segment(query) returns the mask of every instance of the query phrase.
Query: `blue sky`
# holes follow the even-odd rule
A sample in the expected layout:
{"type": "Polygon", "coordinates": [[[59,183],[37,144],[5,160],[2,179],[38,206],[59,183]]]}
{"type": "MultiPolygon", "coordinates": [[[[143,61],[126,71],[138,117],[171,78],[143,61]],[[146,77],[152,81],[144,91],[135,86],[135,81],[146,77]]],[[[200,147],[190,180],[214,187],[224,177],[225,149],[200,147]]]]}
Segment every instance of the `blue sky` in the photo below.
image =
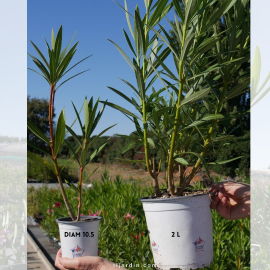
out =
{"type": "MultiPolygon", "coordinates": [[[[27,29],[27,49],[30,54],[37,55],[29,40],[32,40],[41,50],[45,55],[46,51],[46,46],[42,36],[44,36],[49,42],[52,28],[56,33],[60,26],[63,25],[63,43],[65,47],[76,31],[77,31],[74,41],[79,41],[78,49],[74,57],[73,64],[89,55],[93,54],[93,56],[75,68],[69,73],[71,75],[90,68],[91,70],[71,80],[59,88],[56,94],[55,101],[55,106],[57,118],[63,107],[65,107],[67,124],[71,124],[75,118],[75,114],[71,102],[72,100],[79,109],[82,105],[86,95],[89,99],[92,95],[95,101],[99,96],[101,100],[107,100],[111,102],[116,103],[132,111],[129,104],[106,87],[110,86],[122,91],[127,95],[133,95],[132,90],[116,77],[122,78],[136,85],[134,73],[118,51],[107,39],[111,39],[115,42],[125,51],[131,56],[130,51],[123,34],[123,27],[129,34],[129,29],[126,20],[125,12],[115,3],[111,0],[103,1],[75,1],[54,1],[50,0],[42,1],[28,0],[27,29]]],[[[134,129],[133,123],[121,113],[107,106],[99,125],[94,133],[95,135],[110,125],[117,123],[117,126],[106,133],[107,135],[120,134],[130,134],[134,129]]],[[[28,71],[28,94],[32,97],[45,98],[49,98],[49,86],[44,79],[32,71],[28,71]]],[[[141,14],[145,14],[144,0],[128,0],[128,8],[132,15],[136,5],[138,3],[141,14]]],[[[35,65],[28,55],[28,67],[36,69],[35,65]]],[[[161,82],[157,82],[155,86],[157,89],[162,88],[161,82]]],[[[166,19],[161,23],[168,29],[169,29],[166,19]]],[[[79,133],[79,126],[75,124],[74,128],[75,132],[79,133]]],[[[124,0],[119,0],[120,5],[124,5],[124,0]]],[[[172,18],[172,10],[167,18],[172,18]]],[[[172,58],[167,61],[172,64],[172,58]]]]}

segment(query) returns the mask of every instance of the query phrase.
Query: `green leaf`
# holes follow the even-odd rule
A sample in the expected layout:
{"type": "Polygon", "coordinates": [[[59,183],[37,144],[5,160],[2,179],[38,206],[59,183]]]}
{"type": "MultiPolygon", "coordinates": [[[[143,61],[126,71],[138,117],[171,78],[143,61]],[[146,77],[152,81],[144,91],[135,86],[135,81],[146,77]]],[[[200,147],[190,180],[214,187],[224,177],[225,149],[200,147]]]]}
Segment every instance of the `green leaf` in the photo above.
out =
{"type": "Polygon", "coordinates": [[[65,123],[64,110],[62,110],[59,116],[56,129],[55,136],[55,155],[56,157],[59,152],[60,148],[64,141],[65,135],[65,123]]]}
{"type": "Polygon", "coordinates": [[[42,59],[46,65],[49,70],[49,65],[45,57],[44,56],[35,44],[30,40],[31,43],[39,55],[42,59]]]}
{"type": "Polygon", "coordinates": [[[143,140],[144,135],[140,125],[139,124],[138,120],[135,118],[133,118],[133,121],[135,125],[136,129],[137,132],[141,140],[143,140]]]}
{"type": "Polygon", "coordinates": [[[235,140],[234,139],[234,135],[228,135],[224,136],[219,136],[212,139],[212,142],[225,141],[235,140]]]}
{"type": "Polygon", "coordinates": [[[246,79],[240,83],[239,83],[230,90],[227,92],[226,96],[226,100],[228,100],[242,94],[243,93],[247,91],[247,88],[250,84],[250,78],[248,78],[246,79]]]}
{"type": "Polygon", "coordinates": [[[93,55],[90,55],[86,57],[81,60],[71,67],[61,75],[59,79],[63,77],[65,75],[76,66],[87,59],[91,57],[93,55]]]}
{"type": "Polygon", "coordinates": [[[234,161],[243,157],[244,156],[240,156],[229,160],[224,161],[220,161],[212,162],[208,163],[208,165],[218,165],[216,164],[220,165],[228,163],[234,161]]]}
{"type": "Polygon", "coordinates": [[[185,40],[184,44],[181,54],[181,61],[185,61],[187,56],[189,52],[189,50],[191,46],[194,41],[195,37],[195,34],[193,33],[185,40]]]}
{"type": "Polygon", "coordinates": [[[130,40],[125,30],[123,29],[124,34],[127,42],[131,50],[135,57],[136,57],[136,54],[130,40]]]}
{"type": "Polygon", "coordinates": [[[192,103],[194,103],[198,101],[203,99],[203,98],[207,96],[210,90],[211,89],[205,89],[198,91],[194,93],[193,94],[188,96],[188,97],[183,99],[181,102],[180,106],[186,105],[192,103]]]}
{"type": "Polygon", "coordinates": [[[34,161],[35,162],[36,162],[46,167],[51,170],[55,173],[55,169],[54,169],[53,165],[52,165],[40,157],[34,154],[29,151],[27,151],[27,157],[34,161]]]}
{"type": "Polygon", "coordinates": [[[88,101],[86,97],[85,99],[84,106],[85,122],[85,129],[86,135],[87,135],[89,120],[89,112],[88,101]]]}
{"type": "Polygon", "coordinates": [[[209,171],[208,166],[204,158],[204,156],[203,158],[200,154],[193,152],[185,152],[185,154],[190,154],[194,155],[198,157],[202,163],[205,169],[209,179],[211,179],[209,171]]]}
{"type": "MultiPolygon", "coordinates": [[[[163,12],[168,2],[168,0],[161,0],[163,1],[158,1],[158,3],[148,22],[148,24],[152,27],[154,27],[166,14],[166,13],[164,14],[163,12]]],[[[169,5],[169,10],[171,7],[171,5],[169,5]]],[[[167,12],[169,11],[167,10],[166,10],[167,12]]]]}
{"type": "Polygon", "coordinates": [[[135,118],[139,119],[138,116],[137,116],[129,111],[115,104],[105,101],[100,101],[100,102],[113,108],[123,113],[135,118]]]}
{"type": "Polygon", "coordinates": [[[85,167],[86,163],[85,165],[86,161],[86,150],[84,149],[82,149],[81,154],[81,167],[85,167]]]}
{"type": "Polygon", "coordinates": [[[122,153],[123,154],[132,149],[136,147],[137,145],[137,143],[133,141],[132,141],[128,143],[123,150],[122,153]]]}
{"type": "Polygon", "coordinates": [[[116,43],[109,39],[108,40],[112,43],[113,43],[118,50],[130,66],[132,69],[133,71],[134,69],[134,67],[131,60],[130,59],[126,54],[116,43]]]}
{"type": "Polygon", "coordinates": [[[154,28],[147,24],[147,25],[150,29],[151,30],[168,46],[171,50],[175,56],[178,62],[179,60],[179,58],[177,50],[174,48],[172,44],[173,44],[172,40],[170,38],[170,37],[163,27],[160,26],[168,39],[169,36],[169,43],[158,31],[157,32],[154,28]],[[171,42],[171,45],[170,43],[171,42]]]}
{"type": "Polygon", "coordinates": [[[27,146],[28,145],[45,154],[46,155],[50,156],[50,154],[45,150],[37,145],[33,144],[32,142],[28,140],[27,142],[27,146]]]}
{"type": "Polygon", "coordinates": [[[50,145],[50,141],[49,140],[41,130],[37,127],[29,120],[27,120],[27,125],[30,130],[38,137],[42,140],[49,145],[50,145]]]}
{"type": "Polygon", "coordinates": [[[185,166],[188,166],[190,164],[183,158],[179,157],[175,157],[174,160],[179,163],[185,166]]]}
{"type": "Polygon", "coordinates": [[[118,124],[115,124],[107,128],[100,133],[96,136],[95,137],[91,142],[87,145],[86,150],[94,143],[96,139],[100,138],[104,133],[113,127],[117,125],[118,124]]]}
{"type": "MultiPolygon", "coordinates": [[[[73,154],[72,156],[67,162],[64,166],[64,167],[75,157],[79,165],[80,165],[79,157],[78,156],[78,152],[81,148],[81,146],[75,151],[73,147],[69,144],[67,140],[64,140],[64,141],[68,147],[72,152],[73,154]]],[[[61,172],[63,169],[62,167],[61,172]]]]}
{"type": "Polygon", "coordinates": [[[140,98],[143,100],[145,100],[145,84],[143,76],[142,71],[138,65],[137,64],[135,60],[135,58],[133,61],[134,67],[137,83],[140,93],[140,98]]]}
{"type": "Polygon", "coordinates": [[[197,126],[211,120],[222,119],[225,117],[221,114],[209,114],[205,116],[202,119],[195,121],[186,127],[185,128],[185,129],[197,126]]]}
{"type": "Polygon", "coordinates": [[[90,69],[83,71],[69,78],[60,84],[55,90],[55,91],[59,89],[58,88],[62,86],[63,84],[77,76],[82,74],[90,70],[90,69]]]}
{"type": "Polygon", "coordinates": [[[123,93],[119,91],[114,88],[107,86],[107,87],[116,93],[120,96],[124,98],[126,100],[133,105],[134,105],[133,101],[124,94],[123,93]]]}
{"type": "Polygon", "coordinates": [[[51,37],[51,45],[53,51],[55,48],[55,38],[53,29],[52,28],[51,37]]]}
{"type": "Polygon", "coordinates": [[[161,77],[159,73],[155,68],[149,59],[145,58],[154,70],[156,74],[159,78],[162,83],[167,91],[170,95],[172,97],[170,92],[168,88],[161,77]]]}
{"type": "Polygon", "coordinates": [[[173,0],[173,4],[175,8],[175,10],[178,16],[181,20],[183,23],[184,21],[184,15],[182,11],[182,8],[181,8],[179,0],[173,0]]]}
{"type": "Polygon", "coordinates": [[[93,160],[98,153],[104,148],[110,139],[111,138],[107,139],[107,141],[102,145],[94,151],[90,157],[89,161],[87,163],[93,160]]]}
{"type": "Polygon", "coordinates": [[[41,76],[49,83],[49,82],[48,78],[47,78],[38,72],[30,68],[27,68],[30,70],[36,73],[41,76]]]}
{"type": "Polygon", "coordinates": [[[62,61],[65,57],[66,56],[66,52],[67,52],[72,42],[72,41],[74,38],[77,32],[75,32],[75,33],[70,41],[68,45],[62,52],[59,58],[59,65],[60,65],[62,61]]]}
{"type": "Polygon", "coordinates": [[[77,118],[79,122],[80,127],[82,132],[83,137],[85,133],[85,132],[83,128],[83,126],[78,112],[73,102],[72,103],[73,107],[76,114],[77,118]]]}
{"type": "Polygon", "coordinates": [[[76,134],[70,127],[66,125],[66,128],[68,131],[79,144],[82,148],[82,145],[80,141],[80,140],[76,134]]]}
{"type": "Polygon", "coordinates": [[[87,176],[83,181],[84,184],[96,171],[99,167],[95,168],[97,169],[93,169],[95,170],[87,176]]]}
{"type": "Polygon", "coordinates": [[[65,179],[65,183],[71,188],[75,191],[79,193],[79,189],[72,183],[68,181],[65,179]]]}
{"type": "Polygon", "coordinates": [[[148,137],[147,140],[148,144],[154,148],[156,147],[154,142],[153,139],[152,139],[148,137]]]}
{"type": "Polygon", "coordinates": [[[129,16],[127,5],[126,0],[125,0],[125,4],[126,18],[130,31],[133,37],[134,40],[134,35],[132,27],[130,21],[129,17],[130,15],[129,16]]]}
{"type": "Polygon", "coordinates": [[[58,31],[55,43],[55,55],[56,65],[58,65],[58,63],[60,56],[62,44],[62,25],[61,25],[58,31]]]}
{"type": "Polygon", "coordinates": [[[137,95],[139,95],[139,91],[130,83],[127,81],[123,79],[119,78],[120,80],[127,84],[130,88],[134,90],[137,95]]]}
{"type": "Polygon", "coordinates": [[[49,80],[50,82],[50,74],[46,67],[44,66],[42,62],[41,62],[35,57],[28,53],[28,54],[33,60],[33,61],[39,69],[44,75],[44,76],[48,82],[49,80]]]}

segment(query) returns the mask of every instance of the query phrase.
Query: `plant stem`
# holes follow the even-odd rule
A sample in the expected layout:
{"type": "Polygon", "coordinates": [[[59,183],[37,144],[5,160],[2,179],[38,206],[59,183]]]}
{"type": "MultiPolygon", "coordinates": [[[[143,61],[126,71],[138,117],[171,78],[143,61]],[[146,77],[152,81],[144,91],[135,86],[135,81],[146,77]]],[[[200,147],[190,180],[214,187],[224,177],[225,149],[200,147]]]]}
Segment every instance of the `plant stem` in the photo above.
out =
{"type": "MultiPolygon", "coordinates": [[[[142,102],[143,122],[144,140],[145,154],[145,158],[147,169],[149,173],[153,180],[153,184],[156,194],[156,196],[161,196],[161,193],[159,188],[158,179],[158,174],[153,169],[153,165],[150,164],[149,143],[148,145],[147,137],[147,133],[148,129],[146,117],[146,105],[145,96],[142,102]]],[[[142,68],[143,76],[143,82],[145,85],[145,81],[146,63],[147,63],[145,59],[143,59],[143,70],[142,68]]],[[[148,40],[149,36],[148,35],[148,31],[146,25],[144,29],[145,33],[145,40],[148,40]]],[[[147,24],[149,15],[149,11],[147,11],[146,20],[145,24],[147,24]]]]}
{"type": "MultiPolygon", "coordinates": [[[[176,113],[175,117],[173,133],[172,134],[170,151],[169,155],[168,168],[168,185],[169,191],[171,195],[174,195],[175,191],[173,181],[173,173],[174,161],[173,157],[174,155],[175,143],[178,130],[178,126],[180,114],[180,107],[181,99],[183,88],[184,81],[183,80],[183,61],[184,60],[180,59],[179,64],[179,90],[177,102],[176,107],[176,113]]],[[[186,34],[186,25],[184,25],[183,28],[183,35],[181,49],[181,53],[182,51],[184,46],[186,34]]]]}
{"type": "Polygon", "coordinates": [[[84,168],[82,166],[80,169],[79,187],[79,197],[78,212],[76,221],[79,221],[80,219],[81,206],[82,206],[81,200],[82,186],[82,180],[83,172],[84,168]]]}
{"type": "Polygon", "coordinates": [[[49,123],[51,142],[50,140],[51,146],[51,150],[52,158],[54,165],[56,174],[60,188],[61,193],[65,204],[67,209],[70,216],[73,221],[75,220],[75,217],[73,213],[70,205],[66,195],[65,191],[60,174],[58,166],[56,157],[54,151],[54,146],[53,127],[53,117],[54,103],[55,89],[55,85],[51,85],[50,97],[49,106],[49,123]]]}
{"type": "Polygon", "coordinates": [[[174,124],[174,127],[171,140],[171,144],[170,149],[168,167],[168,185],[169,191],[171,195],[174,195],[175,190],[174,192],[173,176],[174,158],[173,160],[175,146],[176,138],[178,130],[178,126],[180,114],[180,106],[182,93],[183,87],[183,65],[182,61],[180,61],[179,68],[179,74],[180,80],[179,91],[176,108],[176,112],[174,124]]]}
{"type": "Polygon", "coordinates": [[[145,105],[145,101],[143,101],[143,118],[144,136],[144,140],[145,154],[145,158],[147,169],[149,173],[153,180],[153,185],[155,189],[156,194],[157,196],[161,196],[161,193],[159,187],[158,181],[158,177],[156,173],[152,169],[152,167],[149,161],[149,145],[147,139],[147,129],[146,114],[145,105]]]}
{"type": "MultiPolygon", "coordinates": [[[[215,128],[218,121],[217,119],[214,119],[210,128],[208,134],[206,141],[204,142],[204,146],[202,151],[200,155],[202,157],[204,157],[208,148],[210,142],[213,134],[214,128],[215,128]]],[[[201,159],[198,158],[198,159],[193,169],[190,174],[184,182],[184,183],[180,188],[180,194],[182,194],[186,187],[190,182],[194,176],[197,172],[201,163],[201,159]]],[[[219,99],[217,108],[215,112],[215,114],[221,113],[220,112],[221,106],[223,102],[223,98],[224,98],[227,87],[227,83],[225,81],[224,86],[221,94],[221,98],[219,99]]]]}

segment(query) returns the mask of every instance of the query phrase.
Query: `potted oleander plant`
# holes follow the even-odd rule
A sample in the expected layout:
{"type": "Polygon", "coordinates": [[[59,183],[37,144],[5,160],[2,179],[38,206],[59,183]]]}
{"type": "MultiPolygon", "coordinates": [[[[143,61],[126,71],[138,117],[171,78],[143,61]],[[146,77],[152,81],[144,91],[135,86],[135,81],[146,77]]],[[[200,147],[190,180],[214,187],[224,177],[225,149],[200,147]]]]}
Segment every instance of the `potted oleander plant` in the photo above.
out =
{"type": "Polygon", "coordinates": [[[120,52],[135,74],[137,86],[123,79],[121,80],[133,91],[134,96],[112,87],[108,87],[130,104],[128,109],[106,101],[102,102],[125,114],[134,124],[136,131],[129,136],[130,141],[124,151],[128,151],[138,145],[144,146],[144,160],[121,160],[120,163],[143,163],[152,179],[154,191],[149,197],[141,199],[145,212],[150,238],[150,243],[155,263],[159,269],[179,268],[184,269],[195,269],[209,266],[213,259],[213,237],[209,195],[202,190],[193,191],[188,188],[192,179],[199,170],[204,168],[210,180],[209,166],[216,164],[224,164],[241,157],[228,160],[217,160],[216,156],[220,149],[231,143],[239,143],[232,134],[232,127],[238,118],[244,117],[249,112],[229,111],[230,102],[234,97],[245,98],[250,83],[249,64],[249,1],[232,0],[226,1],[209,0],[201,1],[193,0],[153,1],[145,1],[146,12],[142,15],[137,5],[133,16],[128,9],[126,0],[124,8],[130,32],[130,36],[124,29],[126,41],[131,51],[130,55],[122,50],[117,44],[110,40],[120,52]],[[174,9],[174,21],[168,21],[170,32],[166,30],[160,23],[172,8],[174,9]],[[160,174],[163,167],[167,189],[160,189],[160,174]],[[157,80],[163,84],[162,89],[155,90],[154,86],[157,80]],[[179,177],[174,173],[179,170],[179,177]]]}
{"type": "Polygon", "coordinates": [[[66,48],[62,48],[62,25],[55,38],[53,29],[51,36],[51,46],[46,42],[48,54],[48,59],[44,56],[39,48],[31,41],[32,44],[41,59],[39,59],[29,54],[40,71],[33,70],[44,78],[48,83],[50,87],[49,106],[49,117],[50,139],[39,129],[32,123],[28,120],[28,127],[33,133],[47,144],[50,148],[50,153],[36,145],[28,142],[29,145],[52,159],[50,163],[41,157],[29,151],[28,152],[28,158],[45,166],[54,172],[57,178],[64,203],[70,217],[64,217],[57,219],[59,226],[62,250],[63,257],[73,258],[84,256],[97,256],[98,248],[98,242],[99,222],[101,217],[82,216],[81,214],[83,187],[83,183],[88,180],[94,171],[84,178],[84,171],[87,164],[92,161],[99,152],[103,149],[107,142],[97,148],[94,152],[89,155],[87,151],[92,144],[113,126],[107,128],[91,139],[91,137],[104,111],[104,104],[98,112],[99,100],[93,102],[93,97],[89,100],[85,97],[84,104],[84,122],[80,116],[80,111],[73,105],[76,115],[76,119],[79,123],[82,135],[78,136],[73,130],[71,126],[66,125],[65,113],[64,108],[59,115],[55,131],[53,125],[53,116],[55,97],[57,90],[65,83],[71,79],[85,72],[84,71],[65,79],[67,73],[80,63],[90,57],[89,55],[74,65],[70,67],[70,63],[77,49],[78,42],[70,48],[72,39],[66,48]],[[67,179],[62,179],[61,174],[62,170],[72,158],[78,162],[79,181],[77,187],[67,179]],[[73,154],[64,167],[60,170],[58,165],[57,158],[62,144],[66,144],[73,154]],[[75,191],[76,197],[78,197],[78,206],[71,205],[65,191],[64,182],[75,191]],[[66,133],[69,133],[80,146],[76,149],[65,140],[66,133]],[[64,81],[59,82],[64,76],[64,81]]]}

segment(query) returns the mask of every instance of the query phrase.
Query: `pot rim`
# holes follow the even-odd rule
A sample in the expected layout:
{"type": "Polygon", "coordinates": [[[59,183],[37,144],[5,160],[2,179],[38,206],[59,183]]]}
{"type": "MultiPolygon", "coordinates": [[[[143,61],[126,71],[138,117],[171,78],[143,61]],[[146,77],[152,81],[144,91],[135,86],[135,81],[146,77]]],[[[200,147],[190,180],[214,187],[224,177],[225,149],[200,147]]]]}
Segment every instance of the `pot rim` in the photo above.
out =
{"type": "Polygon", "coordinates": [[[56,221],[59,225],[59,223],[64,224],[80,224],[90,222],[98,222],[103,218],[99,216],[81,216],[80,219],[81,217],[80,221],[73,221],[72,222],[71,217],[63,217],[56,219],[56,221]],[[83,219],[88,219],[86,220],[83,219]]]}
{"type": "Polygon", "coordinates": [[[187,196],[182,196],[170,198],[165,198],[159,199],[153,198],[155,199],[151,199],[148,197],[144,197],[139,199],[142,203],[145,202],[151,202],[158,203],[166,201],[180,200],[178,199],[184,200],[190,198],[202,196],[209,196],[209,193],[205,193],[207,194],[199,194],[187,196]]]}

